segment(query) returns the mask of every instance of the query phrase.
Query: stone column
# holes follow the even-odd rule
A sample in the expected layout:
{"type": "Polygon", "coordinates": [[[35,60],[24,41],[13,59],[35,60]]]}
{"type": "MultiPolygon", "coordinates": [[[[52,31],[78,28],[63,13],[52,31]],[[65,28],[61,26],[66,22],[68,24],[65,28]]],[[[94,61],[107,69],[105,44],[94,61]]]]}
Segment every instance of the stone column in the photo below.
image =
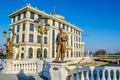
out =
{"type": "Polygon", "coordinates": [[[65,69],[66,63],[50,63],[50,72],[51,80],[66,80],[68,75],[68,71],[65,69]]]}

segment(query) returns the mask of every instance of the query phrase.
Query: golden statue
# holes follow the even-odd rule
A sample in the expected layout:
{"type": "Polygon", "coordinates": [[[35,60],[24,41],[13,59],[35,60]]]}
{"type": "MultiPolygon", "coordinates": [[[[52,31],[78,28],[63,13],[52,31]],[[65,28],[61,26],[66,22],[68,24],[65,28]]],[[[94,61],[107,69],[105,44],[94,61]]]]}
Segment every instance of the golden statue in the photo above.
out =
{"type": "Polygon", "coordinates": [[[68,36],[64,31],[63,33],[62,28],[60,28],[59,31],[60,31],[57,36],[56,41],[57,48],[56,51],[57,54],[56,55],[55,62],[58,62],[60,57],[61,57],[61,62],[65,61],[64,60],[66,49],[66,41],[68,40],[68,36]]]}
{"type": "Polygon", "coordinates": [[[11,42],[10,37],[7,38],[6,47],[6,55],[7,59],[12,59],[12,52],[11,54],[12,46],[12,40],[11,42]]]}

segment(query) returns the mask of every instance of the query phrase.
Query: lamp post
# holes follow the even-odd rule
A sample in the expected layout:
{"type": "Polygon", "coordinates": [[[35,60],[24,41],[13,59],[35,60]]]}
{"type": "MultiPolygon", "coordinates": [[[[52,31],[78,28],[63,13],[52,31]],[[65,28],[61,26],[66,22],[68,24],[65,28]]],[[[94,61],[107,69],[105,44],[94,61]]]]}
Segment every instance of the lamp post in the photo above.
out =
{"type": "Polygon", "coordinates": [[[42,58],[40,55],[40,59],[44,58],[43,45],[44,47],[43,39],[45,31],[46,32],[50,29],[50,25],[47,23],[49,22],[45,23],[45,19],[47,19],[49,18],[41,17],[40,20],[37,19],[34,21],[36,30],[37,30],[37,32],[41,34],[41,49],[40,54],[42,54],[42,58]]]}
{"type": "Polygon", "coordinates": [[[13,55],[12,57],[12,51],[13,41],[16,35],[15,33],[12,33],[12,28],[10,28],[9,31],[9,36],[7,36],[7,34],[6,30],[3,31],[3,35],[6,40],[7,40],[6,45],[6,55],[7,59],[12,59],[13,55]]]}

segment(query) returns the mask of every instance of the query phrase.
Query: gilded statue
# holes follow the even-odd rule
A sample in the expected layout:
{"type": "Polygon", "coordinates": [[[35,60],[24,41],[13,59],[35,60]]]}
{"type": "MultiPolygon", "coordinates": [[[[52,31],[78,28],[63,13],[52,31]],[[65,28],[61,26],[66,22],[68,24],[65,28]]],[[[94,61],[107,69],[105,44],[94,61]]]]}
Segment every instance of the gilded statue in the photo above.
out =
{"type": "Polygon", "coordinates": [[[59,58],[61,58],[61,62],[65,61],[64,60],[66,49],[66,42],[68,39],[68,35],[64,32],[63,32],[62,28],[59,28],[59,32],[60,31],[57,35],[56,42],[57,47],[56,51],[56,55],[55,62],[58,62],[59,60],[59,58]]]}
{"type": "Polygon", "coordinates": [[[6,47],[6,55],[7,59],[11,59],[12,57],[12,52],[11,54],[12,47],[12,43],[9,37],[7,38],[6,47]]]}

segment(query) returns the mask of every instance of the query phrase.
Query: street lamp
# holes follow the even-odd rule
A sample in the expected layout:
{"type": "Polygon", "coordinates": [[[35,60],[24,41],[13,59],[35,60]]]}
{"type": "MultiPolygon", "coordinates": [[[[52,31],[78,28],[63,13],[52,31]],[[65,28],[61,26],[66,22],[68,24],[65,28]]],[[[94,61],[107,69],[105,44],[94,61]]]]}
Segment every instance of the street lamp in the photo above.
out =
{"type": "Polygon", "coordinates": [[[46,24],[45,19],[47,19],[49,18],[41,17],[39,21],[37,18],[34,22],[35,23],[35,27],[38,33],[39,32],[41,35],[41,52],[40,53],[42,54],[42,58],[41,57],[40,55],[40,59],[41,59],[44,58],[43,45],[44,45],[43,42],[44,33],[48,31],[50,28],[50,24],[49,26],[48,21],[46,24]]]}
{"type": "Polygon", "coordinates": [[[7,40],[6,45],[6,55],[7,59],[12,59],[12,51],[13,41],[16,35],[14,32],[11,36],[12,30],[12,28],[9,28],[9,36],[7,36],[7,34],[6,30],[3,31],[3,35],[6,40],[7,40]]]}

